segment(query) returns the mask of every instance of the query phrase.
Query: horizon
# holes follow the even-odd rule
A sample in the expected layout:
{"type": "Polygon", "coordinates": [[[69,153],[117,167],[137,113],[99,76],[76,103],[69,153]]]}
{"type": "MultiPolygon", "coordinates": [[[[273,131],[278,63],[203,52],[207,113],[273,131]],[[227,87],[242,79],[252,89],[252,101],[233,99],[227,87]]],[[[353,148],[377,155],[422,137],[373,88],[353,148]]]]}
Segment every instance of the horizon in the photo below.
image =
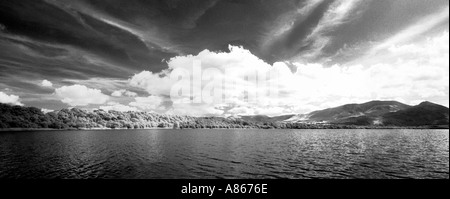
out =
{"type": "Polygon", "coordinates": [[[20,0],[0,2],[0,103],[36,107],[46,112],[71,107],[87,110],[100,109],[104,110],[153,112],[161,114],[226,117],[237,115],[255,115],[277,116],[308,113],[351,103],[359,104],[375,100],[393,100],[413,106],[426,100],[449,108],[449,2],[445,0],[424,1],[420,0],[377,1],[373,0],[336,0],[236,1],[221,0],[205,1],[134,1],[119,5],[117,0],[106,2],[81,1],[20,0]]]}
{"type": "MultiPolygon", "coordinates": [[[[310,114],[314,112],[326,110],[340,107],[348,105],[359,105],[374,102],[394,102],[401,103],[401,102],[390,100],[383,101],[377,100],[373,100],[368,102],[357,104],[359,103],[354,103],[344,104],[334,107],[329,107],[324,109],[311,111],[312,112],[302,113],[297,113],[278,115],[241,115],[219,116],[201,116],[185,115],[163,114],[150,111],[122,111],[114,110],[92,109],[86,109],[74,107],[68,107],[57,110],[54,110],[50,111],[43,109],[39,109],[45,114],[52,112],[57,112],[66,109],[70,110],[75,109],[77,109],[89,112],[102,111],[108,112],[111,111],[127,113],[128,112],[140,112],[156,114],[163,115],[182,116],[193,117],[217,117],[221,118],[240,117],[246,117],[265,116],[271,118],[286,116],[305,115],[310,114]]],[[[448,107],[443,105],[428,101],[424,101],[418,104],[404,104],[411,107],[418,106],[424,103],[429,103],[441,106],[446,108],[450,108],[448,107]]],[[[21,105],[17,105],[5,103],[0,103],[0,104],[4,104],[14,106],[23,106],[21,105]]],[[[25,107],[32,108],[36,108],[38,107],[26,106],[25,107]]]]}

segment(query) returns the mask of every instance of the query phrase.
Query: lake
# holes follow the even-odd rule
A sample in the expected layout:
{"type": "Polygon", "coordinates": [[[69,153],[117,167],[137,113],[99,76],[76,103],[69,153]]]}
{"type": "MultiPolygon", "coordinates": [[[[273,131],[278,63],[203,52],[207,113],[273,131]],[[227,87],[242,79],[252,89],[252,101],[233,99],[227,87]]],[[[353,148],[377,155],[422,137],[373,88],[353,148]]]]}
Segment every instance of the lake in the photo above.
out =
{"type": "Polygon", "coordinates": [[[237,178],[252,179],[291,178],[295,179],[326,178],[449,178],[449,130],[444,130],[113,130],[109,131],[42,131],[20,132],[0,132],[0,178],[37,178],[90,179],[94,178],[108,179],[112,178],[127,179],[176,179],[218,178],[233,179],[237,178]]]}

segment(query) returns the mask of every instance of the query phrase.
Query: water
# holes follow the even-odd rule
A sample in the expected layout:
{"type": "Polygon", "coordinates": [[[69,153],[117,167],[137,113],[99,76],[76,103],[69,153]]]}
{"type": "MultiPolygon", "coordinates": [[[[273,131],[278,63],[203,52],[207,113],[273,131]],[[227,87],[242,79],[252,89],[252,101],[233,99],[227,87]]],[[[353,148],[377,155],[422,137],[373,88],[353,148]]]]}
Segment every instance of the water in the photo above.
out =
{"type": "Polygon", "coordinates": [[[0,133],[0,178],[123,178],[128,179],[143,178],[147,179],[198,178],[314,178],[449,178],[449,130],[263,130],[117,130],[115,131],[49,131],[0,133]]]}

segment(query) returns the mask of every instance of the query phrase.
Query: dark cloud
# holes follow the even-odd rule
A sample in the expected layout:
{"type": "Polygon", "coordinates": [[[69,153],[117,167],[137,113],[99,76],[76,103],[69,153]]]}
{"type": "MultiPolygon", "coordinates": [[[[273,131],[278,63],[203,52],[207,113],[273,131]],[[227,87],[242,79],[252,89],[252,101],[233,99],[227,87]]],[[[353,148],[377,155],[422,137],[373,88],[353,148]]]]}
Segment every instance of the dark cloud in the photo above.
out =
{"type": "Polygon", "coordinates": [[[284,36],[279,38],[270,48],[272,62],[284,60],[288,60],[292,57],[299,54],[303,51],[310,49],[313,41],[305,41],[304,39],[310,34],[319,23],[325,13],[329,8],[329,6],[335,1],[329,0],[331,1],[324,1],[317,6],[310,14],[304,17],[300,17],[292,26],[292,27],[284,36]]]}
{"type": "Polygon", "coordinates": [[[3,4],[1,13],[2,23],[8,27],[8,33],[15,35],[25,36],[37,41],[44,43],[64,45],[79,49],[103,58],[132,70],[141,70],[150,65],[157,71],[165,68],[161,62],[162,58],[166,58],[176,55],[172,53],[168,53],[156,50],[151,50],[135,36],[118,28],[105,23],[85,14],[77,12],[77,18],[56,6],[43,2],[32,0],[23,0],[16,2],[7,1],[3,4]]]}
{"type": "MultiPolygon", "coordinates": [[[[448,7],[448,0],[368,0],[351,11],[350,19],[346,19],[316,36],[308,37],[323,22],[325,14],[337,3],[347,1],[333,0],[325,0],[312,7],[305,14],[299,11],[315,2],[310,0],[125,0],[18,0],[10,1],[2,0],[0,4],[0,85],[25,92],[38,93],[46,92],[17,80],[19,79],[38,80],[47,79],[62,85],[67,81],[86,80],[97,78],[126,80],[131,76],[144,70],[158,72],[168,67],[163,61],[179,55],[196,54],[206,49],[214,51],[227,51],[230,44],[243,46],[257,56],[269,63],[295,61],[313,62],[326,60],[330,63],[340,63],[348,61],[359,55],[368,43],[388,38],[425,16],[436,12],[443,7],[448,7]],[[281,29],[284,22],[291,25],[281,35],[273,34],[281,29]],[[318,40],[325,38],[329,40],[323,47],[317,48],[318,40]],[[313,51],[317,53],[309,57],[302,56],[313,51]]],[[[448,29],[448,23],[442,25],[448,29]]]]}
{"type": "Polygon", "coordinates": [[[390,37],[394,34],[408,27],[425,16],[435,13],[441,9],[447,7],[449,2],[446,0],[394,0],[371,0],[366,6],[356,20],[353,20],[349,23],[344,24],[338,27],[332,32],[333,40],[331,45],[324,49],[324,56],[329,56],[333,58],[332,63],[341,63],[352,59],[364,52],[363,45],[367,45],[367,43],[374,42],[386,39],[390,37]],[[350,54],[344,52],[347,50],[351,50],[350,54]],[[339,56],[333,56],[337,54],[339,56]]]}

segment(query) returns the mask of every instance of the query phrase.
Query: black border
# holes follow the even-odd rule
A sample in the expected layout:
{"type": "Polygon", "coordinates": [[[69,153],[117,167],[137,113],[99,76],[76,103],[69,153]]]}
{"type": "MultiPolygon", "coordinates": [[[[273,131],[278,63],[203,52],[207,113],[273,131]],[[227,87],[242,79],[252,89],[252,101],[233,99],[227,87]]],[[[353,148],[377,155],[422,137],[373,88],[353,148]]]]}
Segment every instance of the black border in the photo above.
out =
{"type": "Polygon", "coordinates": [[[0,180],[0,189],[3,196],[25,197],[62,198],[88,198],[96,197],[103,198],[107,197],[131,199],[136,198],[228,198],[303,198],[307,199],[320,198],[356,198],[360,199],[367,198],[405,198],[409,197],[418,198],[437,198],[444,197],[447,193],[449,179],[446,180],[0,180]],[[181,194],[181,187],[189,184],[206,185],[221,187],[225,187],[229,184],[267,184],[267,194],[225,194],[217,191],[212,197],[204,194],[181,194]]]}

